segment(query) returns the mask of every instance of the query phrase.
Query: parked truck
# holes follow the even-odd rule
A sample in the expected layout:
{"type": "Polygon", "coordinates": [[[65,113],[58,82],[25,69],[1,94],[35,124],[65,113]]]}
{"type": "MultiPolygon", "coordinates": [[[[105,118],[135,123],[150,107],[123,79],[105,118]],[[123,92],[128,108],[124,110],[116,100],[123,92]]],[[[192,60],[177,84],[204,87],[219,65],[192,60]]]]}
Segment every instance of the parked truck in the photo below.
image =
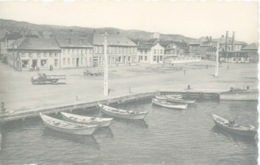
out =
{"type": "Polygon", "coordinates": [[[49,83],[53,84],[57,84],[59,80],[65,80],[66,78],[66,76],[64,75],[47,75],[43,73],[44,74],[38,74],[37,76],[33,76],[31,79],[31,81],[33,85],[44,84],[49,83]]]}

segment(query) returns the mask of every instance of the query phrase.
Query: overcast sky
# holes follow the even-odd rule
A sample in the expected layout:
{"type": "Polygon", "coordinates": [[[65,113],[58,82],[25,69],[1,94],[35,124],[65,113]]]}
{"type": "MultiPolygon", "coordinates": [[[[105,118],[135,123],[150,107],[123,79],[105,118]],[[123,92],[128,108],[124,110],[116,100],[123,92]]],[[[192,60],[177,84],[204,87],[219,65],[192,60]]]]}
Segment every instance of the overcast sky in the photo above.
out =
{"type": "Polygon", "coordinates": [[[93,2],[90,0],[89,1],[63,2],[16,2],[0,2],[0,18],[5,19],[10,19],[20,21],[25,21],[38,24],[47,24],[73,26],[92,27],[112,27],[126,29],[133,29],[144,30],[152,32],[156,31],[161,33],[176,34],[181,34],[190,37],[211,36],[214,38],[219,37],[228,30],[230,35],[234,30],[236,33],[236,39],[248,42],[258,42],[258,2],[212,2],[173,2],[169,1],[147,2],[146,1],[138,2],[134,0],[131,2],[127,1],[119,2],[115,1],[111,2],[97,1],[93,2]]]}

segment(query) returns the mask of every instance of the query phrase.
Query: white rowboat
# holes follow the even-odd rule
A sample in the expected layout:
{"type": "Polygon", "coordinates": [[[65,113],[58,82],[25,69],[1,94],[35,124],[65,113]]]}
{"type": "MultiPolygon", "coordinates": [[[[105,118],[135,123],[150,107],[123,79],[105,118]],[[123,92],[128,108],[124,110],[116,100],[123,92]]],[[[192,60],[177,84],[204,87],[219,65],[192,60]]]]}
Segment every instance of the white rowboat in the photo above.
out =
{"type": "Polygon", "coordinates": [[[45,126],[51,129],[62,132],[71,134],[84,135],[92,135],[94,131],[98,128],[97,125],[86,125],[73,123],[65,121],[50,117],[41,113],[40,112],[40,117],[41,117],[45,126]]]}
{"type": "Polygon", "coordinates": [[[111,120],[112,122],[113,118],[100,118],[85,116],[73,114],[62,112],[61,113],[61,114],[64,120],[71,122],[79,123],[81,124],[94,125],[98,125],[100,127],[107,127],[111,124],[111,120]]]}
{"type": "Polygon", "coordinates": [[[98,106],[104,114],[115,117],[120,118],[128,119],[139,120],[144,119],[148,113],[148,111],[140,112],[138,112],[120,109],[115,108],[104,105],[98,103],[98,106]]]}
{"type": "Polygon", "coordinates": [[[187,109],[187,104],[175,104],[168,102],[164,100],[160,100],[155,98],[153,100],[152,98],[152,103],[156,105],[168,108],[174,109],[178,109],[182,110],[187,109]]]}

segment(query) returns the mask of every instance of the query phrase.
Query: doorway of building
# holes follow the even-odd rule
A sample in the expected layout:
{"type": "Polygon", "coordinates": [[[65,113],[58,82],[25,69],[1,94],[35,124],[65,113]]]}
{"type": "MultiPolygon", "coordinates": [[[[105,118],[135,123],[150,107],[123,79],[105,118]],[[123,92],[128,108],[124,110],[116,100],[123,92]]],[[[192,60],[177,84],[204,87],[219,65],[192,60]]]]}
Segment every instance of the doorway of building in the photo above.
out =
{"type": "Polygon", "coordinates": [[[32,68],[35,69],[37,68],[37,60],[32,60],[32,68]]]}
{"type": "Polygon", "coordinates": [[[76,58],[76,67],[80,66],[79,65],[79,58],[76,58]]]}

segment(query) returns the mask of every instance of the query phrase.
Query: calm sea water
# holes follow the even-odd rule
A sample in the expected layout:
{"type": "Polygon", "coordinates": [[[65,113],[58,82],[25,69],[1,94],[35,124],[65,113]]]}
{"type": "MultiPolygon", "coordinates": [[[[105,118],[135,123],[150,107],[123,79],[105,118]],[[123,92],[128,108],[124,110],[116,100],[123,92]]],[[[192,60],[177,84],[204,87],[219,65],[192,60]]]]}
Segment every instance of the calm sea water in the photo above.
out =
{"type": "MultiPolygon", "coordinates": [[[[142,121],[134,121],[114,119],[110,128],[101,128],[96,131],[93,136],[81,136],[65,134],[53,131],[44,127],[42,121],[38,118],[14,122],[2,126],[2,149],[0,153],[0,164],[87,164],[210,164],[214,165],[225,164],[231,164],[252,165],[257,164],[257,143],[254,139],[237,136],[226,132],[214,126],[214,123],[211,117],[211,113],[215,113],[226,118],[233,119],[242,124],[252,124],[257,126],[257,102],[223,102],[203,101],[189,106],[187,110],[182,111],[168,109],[152,105],[150,99],[149,101],[120,105],[120,108],[138,110],[136,111],[146,110],[150,111],[149,115],[142,121]]],[[[72,112],[78,114],[97,115],[96,109],[90,111],[85,111],[81,110],[72,112]]],[[[59,118],[60,116],[54,116],[59,118]]]]}

